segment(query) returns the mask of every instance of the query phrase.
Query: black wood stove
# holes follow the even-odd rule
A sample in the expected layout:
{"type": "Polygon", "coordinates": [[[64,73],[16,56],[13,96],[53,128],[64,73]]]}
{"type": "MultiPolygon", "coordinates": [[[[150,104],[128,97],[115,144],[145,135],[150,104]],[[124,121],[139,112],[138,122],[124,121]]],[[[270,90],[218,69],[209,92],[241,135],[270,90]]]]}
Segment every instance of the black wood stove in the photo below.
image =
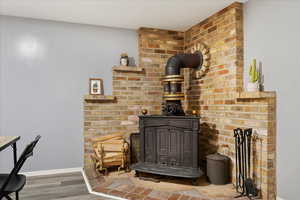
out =
{"type": "Polygon", "coordinates": [[[203,174],[198,165],[198,144],[199,118],[191,116],[140,116],[140,158],[138,163],[130,167],[139,172],[143,172],[163,175],[181,177],[196,179],[203,174]]]}
{"type": "Polygon", "coordinates": [[[199,166],[198,158],[199,132],[199,118],[195,116],[186,116],[181,105],[181,100],[184,99],[184,95],[181,89],[183,80],[183,76],[180,75],[180,69],[184,67],[196,68],[202,65],[202,54],[198,52],[194,54],[179,54],[170,58],[167,63],[165,76],[163,80],[164,88],[164,103],[162,109],[162,115],[149,115],[139,116],[140,144],[140,158],[138,163],[132,165],[131,169],[136,170],[137,174],[141,172],[164,175],[169,176],[189,178],[193,179],[193,183],[195,184],[198,177],[202,176],[203,173],[199,166]]]}

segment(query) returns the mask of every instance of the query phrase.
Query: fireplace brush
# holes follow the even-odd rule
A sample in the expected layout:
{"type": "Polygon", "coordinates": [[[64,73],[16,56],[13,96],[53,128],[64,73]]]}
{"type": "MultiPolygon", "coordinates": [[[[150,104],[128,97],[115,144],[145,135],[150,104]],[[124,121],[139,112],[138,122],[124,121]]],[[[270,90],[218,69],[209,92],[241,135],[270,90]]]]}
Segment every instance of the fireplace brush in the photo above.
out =
{"type": "Polygon", "coordinates": [[[236,185],[235,183],[236,191],[241,194],[240,195],[236,197],[246,196],[250,198],[254,196],[257,196],[257,190],[253,181],[251,178],[251,147],[252,133],[252,129],[247,129],[243,130],[239,128],[238,129],[234,129],[235,145],[236,165],[236,185]]]}

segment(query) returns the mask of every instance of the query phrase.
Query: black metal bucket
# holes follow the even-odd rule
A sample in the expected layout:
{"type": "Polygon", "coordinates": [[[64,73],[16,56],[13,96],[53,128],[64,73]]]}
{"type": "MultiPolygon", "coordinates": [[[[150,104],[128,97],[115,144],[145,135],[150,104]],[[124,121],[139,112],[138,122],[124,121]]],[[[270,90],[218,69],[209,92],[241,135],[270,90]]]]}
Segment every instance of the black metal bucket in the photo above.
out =
{"type": "Polygon", "coordinates": [[[223,185],[228,183],[229,181],[229,170],[230,158],[224,155],[222,155],[218,153],[214,154],[212,154],[207,156],[207,176],[210,183],[217,185],[223,185]]]}

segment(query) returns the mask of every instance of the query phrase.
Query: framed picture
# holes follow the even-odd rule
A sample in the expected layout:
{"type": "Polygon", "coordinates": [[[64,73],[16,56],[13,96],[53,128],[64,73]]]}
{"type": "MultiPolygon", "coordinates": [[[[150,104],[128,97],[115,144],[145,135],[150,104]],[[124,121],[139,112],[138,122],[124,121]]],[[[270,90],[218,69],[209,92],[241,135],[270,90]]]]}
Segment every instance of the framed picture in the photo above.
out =
{"type": "Polygon", "coordinates": [[[103,81],[102,79],[90,78],[89,83],[89,87],[90,95],[103,95],[103,81]]]}

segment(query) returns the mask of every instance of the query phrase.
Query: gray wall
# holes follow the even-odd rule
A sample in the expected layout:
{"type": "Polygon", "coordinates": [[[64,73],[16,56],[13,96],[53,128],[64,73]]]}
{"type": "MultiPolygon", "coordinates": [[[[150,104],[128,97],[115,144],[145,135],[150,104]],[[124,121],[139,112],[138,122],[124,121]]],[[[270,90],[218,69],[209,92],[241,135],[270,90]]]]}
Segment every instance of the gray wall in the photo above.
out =
{"type": "MultiPolygon", "coordinates": [[[[24,171],[29,171],[66,168],[79,167],[83,165],[83,125],[83,95],[88,94],[88,81],[90,77],[104,78],[105,94],[111,94],[111,79],[112,75],[111,68],[119,63],[119,56],[122,52],[126,52],[137,59],[137,33],[133,30],[120,29],[65,23],[0,16],[1,48],[1,81],[0,85],[1,113],[1,135],[19,135],[23,138],[18,144],[20,150],[38,134],[43,136],[33,159],[25,167],[24,171]]],[[[12,159],[11,149],[7,149],[5,152],[1,152],[1,172],[11,167],[12,159]]]]}
{"type": "MultiPolygon", "coordinates": [[[[287,0],[281,1],[277,0],[250,0],[245,5],[245,64],[249,64],[252,58],[256,58],[262,62],[263,72],[265,75],[265,90],[277,91],[278,102],[277,103],[277,146],[278,152],[277,156],[278,176],[278,196],[284,199],[293,200],[299,199],[300,173],[299,174],[300,164],[299,148],[300,146],[299,121],[300,101],[300,81],[299,77],[300,73],[300,57],[299,53],[300,41],[300,27],[299,23],[300,17],[300,2],[297,0],[287,0]]],[[[247,66],[245,74],[248,77],[247,73],[249,68],[247,66]]]]}
{"type": "MultiPolygon", "coordinates": [[[[1,106],[1,102],[2,102],[1,98],[2,92],[1,94],[2,88],[1,90],[2,77],[1,72],[2,67],[3,59],[2,60],[3,49],[1,44],[3,43],[3,38],[2,36],[3,34],[1,30],[3,29],[2,22],[0,19],[0,137],[2,134],[2,130],[1,132],[2,126],[2,119],[1,106]]],[[[0,169],[1,169],[3,165],[2,156],[1,151],[0,153],[0,169]]]]}

